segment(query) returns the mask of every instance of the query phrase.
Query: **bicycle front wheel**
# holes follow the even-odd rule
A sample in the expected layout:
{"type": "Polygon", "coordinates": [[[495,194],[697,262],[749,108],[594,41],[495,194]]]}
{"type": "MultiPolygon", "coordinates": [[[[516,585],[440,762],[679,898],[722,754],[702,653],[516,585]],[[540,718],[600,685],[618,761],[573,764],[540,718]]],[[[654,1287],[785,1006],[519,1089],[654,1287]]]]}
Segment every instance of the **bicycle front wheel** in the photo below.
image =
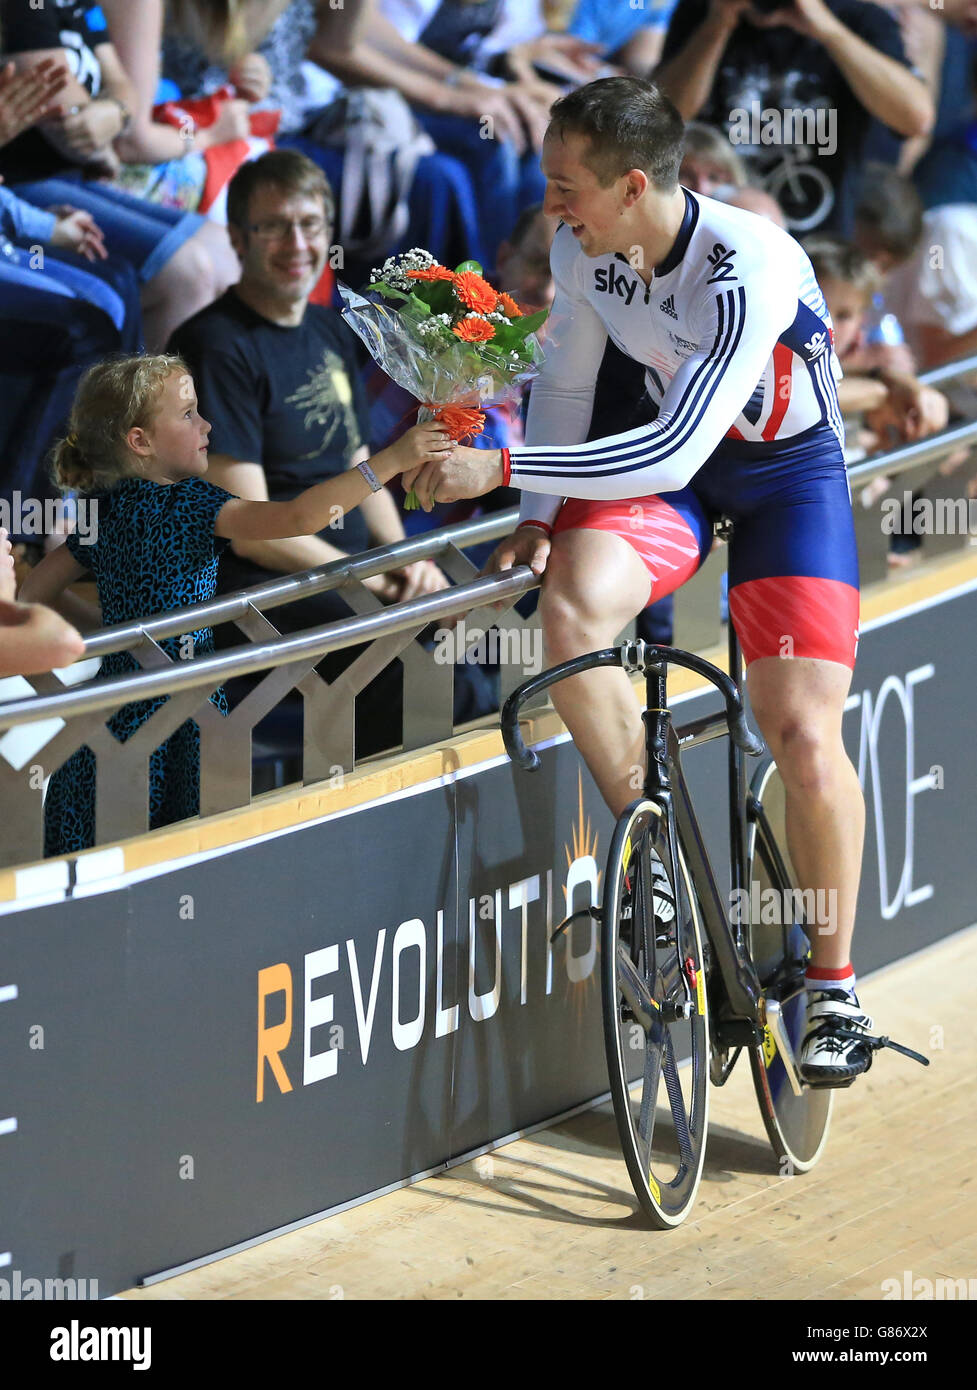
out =
{"type": "Polygon", "coordinates": [[[602,914],[602,999],[605,1046],[612,1099],[626,1165],[641,1208],[654,1227],[668,1230],[680,1224],[692,1208],[703,1170],[708,1116],[708,1026],[706,981],[698,907],[678,845],[673,855],[665,816],[658,804],[642,799],[633,803],[618,821],[608,855],[602,914]],[[675,892],[675,864],[682,876],[684,894],[675,892]]]}

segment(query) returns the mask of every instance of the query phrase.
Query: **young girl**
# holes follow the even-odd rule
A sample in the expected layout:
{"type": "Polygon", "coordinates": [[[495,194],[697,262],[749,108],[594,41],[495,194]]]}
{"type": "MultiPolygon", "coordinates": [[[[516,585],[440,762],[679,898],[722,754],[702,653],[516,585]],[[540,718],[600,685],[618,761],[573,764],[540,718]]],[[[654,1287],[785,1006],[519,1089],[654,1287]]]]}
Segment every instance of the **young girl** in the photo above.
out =
{"type": "MultiPolygon", "coordinates": [[[[289,503],[242,500],[206,480],[209,425],[199,414],[192,379],[183,359],[172,356],[144,356],[107,361],[90,368],[78,387],[67,437],[55,449],[54,474],[60,486],[94,494],[97,522],[83,539],[75,532],[32,571],[20,589],[22,601],[47,602],[84,628],[132,621],[211,599],[215,592],[219,556],[228,542],[278,539],[318,532],[405,469],[452,452],[450,440],[437,423],[418,425],[369,462],[306,490],[289,503]],[[64,590],[89,571],[96,581],[101,614],[64,590]]],[[[83,745],[50,780],[45,807],[45,855],[62,855],[95,844],[95,756],[83,745]]],[[[150,756],[150,829],[199,813],[199,728],[189,719],[150,756]]],[[[167,700],[165,696],[124,706],[107,723],[113,734],[123,743],[167,700]]],[[[214,651],[210,628],[161,640],[160,646],[174,659],[214,651]]],[[[121,651],[105,657],[99,674],[113,676],[140,670],[132,656],[121,651]]],[[[222,689],[210,697],[224,715],[228,709],[222,689]]]]}

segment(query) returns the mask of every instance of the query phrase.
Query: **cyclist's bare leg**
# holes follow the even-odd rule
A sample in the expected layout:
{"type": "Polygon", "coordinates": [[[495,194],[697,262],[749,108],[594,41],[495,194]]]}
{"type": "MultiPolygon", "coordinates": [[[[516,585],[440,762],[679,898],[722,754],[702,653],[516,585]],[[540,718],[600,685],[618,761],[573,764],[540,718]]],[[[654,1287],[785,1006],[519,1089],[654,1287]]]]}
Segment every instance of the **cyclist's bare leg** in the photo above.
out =
{"type": "MultiPolygon", "coordinates": [[[[549,558],[539,606],[548,666],[614,644],[624,627],[648,604],[650,574],[632,547],[619,536],[600,530],[576,529],[556,534],[549,558]]],[[[552,691],[554,705],[571,734],[601,793],[615,817],[642,792],[645,757],[641,704],[625,672],[609,668],[588,672],[557,684],[552,691]]]]}
{"type": "Polygon", "coordinates": [[[822,968],[841,968],[849,963],[861,862],[865,819],[864,800],[855,768],[846,754],[841,735],[843,708],[851,683],[851,671],[840,663],[806,658],[786,659],[771,656],[750,663],[746,680],[755,719],[776,761],[786,789],[786,838],[800,888],[815,890],[819,921],[812,938],[812,964],[822,968]]]}

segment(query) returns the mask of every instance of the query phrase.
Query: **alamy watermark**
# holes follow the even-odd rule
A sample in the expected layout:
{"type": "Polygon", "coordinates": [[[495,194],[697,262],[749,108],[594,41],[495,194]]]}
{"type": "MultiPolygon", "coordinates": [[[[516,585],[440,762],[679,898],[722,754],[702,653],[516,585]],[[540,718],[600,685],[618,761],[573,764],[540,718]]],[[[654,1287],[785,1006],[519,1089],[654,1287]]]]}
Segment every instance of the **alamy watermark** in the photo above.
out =
{"type": "Polygon", "coordinates": [[[8,1277],[0,1277],[0,1301],[68,1300],[99,1300],[98,1279],[57,1278],[25,1276],[19,1269],[11,1269],[8,1277]]]}
{"type": "Polygon", "coordinates": [[[790,888],[781,890],[770,887],[763,888],[755,879],[748,888],[733,889],[729,895],[729,918],[733,925],[767,925],[780,926],[798,923],[810,928],[816,927],[819,935],[835,935],[838,928],[838,894],[835,888],[802,889],[790,888]]]}
{"type": "Polygon", "coordinates": [[[12,536],[40,537],[64,533],[73,529],[81,545],[95,545],[98,535],[98,500],[94,498],[44,498],[26,497],[16,489],[9,498],[0,497],[0,526],[12,536]]]}
{"type": "Polygon", "coordinates": [[[454,627],[438,629],[435,634],[434,660],[440,664],[463,662],[470,664],[516,665],[532,674],[538,674],[543,668],[543,638],[541,629],[533,627],[507,629],[470,627],[462,617],[454,627]]]}
{"type": "Polygon", "coordinates": [[[925,1277],[914,1277],[912,1271],[904,1270],[901,1278],[891,1277],[881,1281],[882,1296],[884,1300],[969,1301],[977,1300],[977,1278],[938,1277],[932,1280],[925,1277]]]}
{"type": "Polygon", "coordinates": [[[936,498],[914,497],[911,491],[905,489],[901,498],[894,497],[884,499],[881,504],[881,528],[884,535],[969,535],[977,538],[977,498],[936,498]]]}
{"type": "Polygon", "coordinates": [[[729,113],[729,139],[732,144],[753,146],[766,145],[815,147],[820,155],[832,156],[837,150],[837,111],[835,107],[773,108],[761,107],[760,102],[755,100],[748,107],[733,108],[729,113]]]}

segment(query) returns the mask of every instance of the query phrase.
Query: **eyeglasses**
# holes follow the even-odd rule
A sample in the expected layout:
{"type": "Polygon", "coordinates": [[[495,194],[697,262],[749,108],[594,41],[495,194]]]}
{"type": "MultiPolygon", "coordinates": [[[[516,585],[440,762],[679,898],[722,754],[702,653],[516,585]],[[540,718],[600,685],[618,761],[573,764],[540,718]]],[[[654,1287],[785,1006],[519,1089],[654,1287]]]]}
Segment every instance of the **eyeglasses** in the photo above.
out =
{"type": "Polygon", "coordinates": [[[322,235],[326,230],[326,221],[321,217],[310,216],[298,219],[275,218],[249,225],[248,229],[261,241],[270,242],[286,240],[293,228],[298,228],[304,238],[310,241],[322,235]]]}

